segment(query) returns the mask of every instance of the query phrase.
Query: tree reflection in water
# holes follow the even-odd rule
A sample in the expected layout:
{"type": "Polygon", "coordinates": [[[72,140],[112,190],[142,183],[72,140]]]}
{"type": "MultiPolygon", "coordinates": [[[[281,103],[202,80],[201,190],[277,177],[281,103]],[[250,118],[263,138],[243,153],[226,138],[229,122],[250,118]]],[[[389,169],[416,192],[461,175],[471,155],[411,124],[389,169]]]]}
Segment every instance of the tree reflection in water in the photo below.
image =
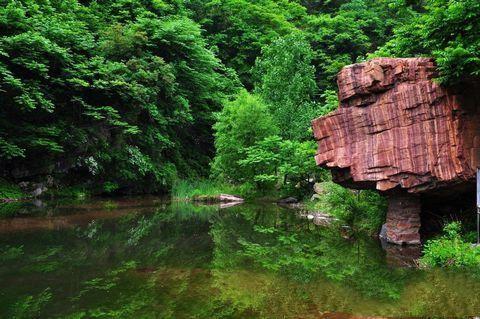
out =
{"type": "Polygon", "coordinates": [[[299,218],[295,212],[271,204],[259,205],[246,204],[222,209],[218,206],[195,206],[184,203],[167,203],[149,198],[118,201],[94,201],[69,204],[47,203],[44,208],[21,207],[0,221],[0,225],[24,225],[0,234],[0,278],[2,285],[0,296],[0,317],[127,318],[355,318],[364,316],[410,317],[415,316],[462,317],[480,312],[480,301],[470,296],[471,292],[480,291],[480,285],[471,274],[449,272],[442,270],[431,271],[396,267],[391,250],[385,252],[376,240],[358,235],[341,236],[337,228],[318,227],[306,219],[299,218]]]}

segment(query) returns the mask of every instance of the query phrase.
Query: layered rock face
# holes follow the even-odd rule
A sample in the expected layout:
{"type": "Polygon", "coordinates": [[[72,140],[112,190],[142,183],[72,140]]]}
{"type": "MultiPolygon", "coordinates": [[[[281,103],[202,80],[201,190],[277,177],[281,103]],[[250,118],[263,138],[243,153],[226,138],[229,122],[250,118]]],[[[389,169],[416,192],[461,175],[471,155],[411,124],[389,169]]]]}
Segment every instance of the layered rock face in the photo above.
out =
{"type": "Polygon", "coordinates": [[[418,234],[420,205],[418,196],[407,196],[408,193],[419,194],[434,192],[440,188],[472,182],[480,155],[480,120],[477,109],[480,105],[478,95],[471,97],[454,94],[433,81],[436,71],[434,61],[429,58],[380,58],[363,63],[346,66],[338,75],[340,106],[336,111],[326,116],[316,119],[312,123],[315,138],[318,142],[318,151],[315,157],[317,164],[331,169],[335,181],[349,187],[360,188],[374,188],[388,193],[390,200],[387,221],[387,237],[392,243],[416,243],[421,240],[418,234]]]}

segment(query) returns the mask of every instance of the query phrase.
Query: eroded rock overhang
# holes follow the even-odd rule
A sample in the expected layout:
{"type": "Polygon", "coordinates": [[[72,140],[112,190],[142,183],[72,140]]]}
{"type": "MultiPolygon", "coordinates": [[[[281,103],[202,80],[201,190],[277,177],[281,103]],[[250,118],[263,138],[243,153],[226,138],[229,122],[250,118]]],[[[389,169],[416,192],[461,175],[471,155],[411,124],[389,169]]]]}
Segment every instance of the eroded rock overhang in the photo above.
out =
{"type": "Polygon", "coordinates": [[[420,235],[412,235],[412,231],[418,233],[419,221],[415,214],[420,211],[418,196],[422,194],[433,194],[440,189],[454,191],[458,185],[462,188],[466,184],[473,184],[476,168],[479,163],[480,139],[479,94],[476,89],[453,90],[442,87],[433,80],[437,75],[433,58],[378,58],[368,62],[351,65],[342,69],[337,78],[340,104],[338,110],[312,121],[314,136],[318,143],[318,151],[315,158],[317,164],[331,169],[334,181],[351,188],[374,188],[387,194],[391,199],[387,219],[387,233],[391,242],[402,243],[419,243],[420,235]],[[402,210],[397,207],[405,207],[408,212],[415,212],[407,218],[402,218],[402,210]],[[408,236],[396,236],[394,232],[408,234],[408,236]],[[412,194],[411,198],[403,193],[412,194]]]}

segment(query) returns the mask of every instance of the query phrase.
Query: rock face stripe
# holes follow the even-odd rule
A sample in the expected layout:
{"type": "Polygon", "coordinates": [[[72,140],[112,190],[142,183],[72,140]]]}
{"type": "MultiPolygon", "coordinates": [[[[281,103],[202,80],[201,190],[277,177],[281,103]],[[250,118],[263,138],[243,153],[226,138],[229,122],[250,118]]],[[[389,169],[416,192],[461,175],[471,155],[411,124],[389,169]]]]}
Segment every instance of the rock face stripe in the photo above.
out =
{"type": "Polygon", "coordinates": [[[472,181],[475,175],[475,164],[480,142],[478,128],[480,124],[475,107],[467,112],[457,96],[433,81],[436,74],[434,61],[429,58],[379,58],[368,62],[346,66],[338,75],[339,96],[340,104],[336,111],[326,116],[315,119],[312,123],[314,136],[318,143],[318,150],[315,158],[317,165],[333,168],[335,181],[345,185],[363,188],[372,186],[381,191],[401,188],[412,193],[421,193],[454,183],[472,181]]]}

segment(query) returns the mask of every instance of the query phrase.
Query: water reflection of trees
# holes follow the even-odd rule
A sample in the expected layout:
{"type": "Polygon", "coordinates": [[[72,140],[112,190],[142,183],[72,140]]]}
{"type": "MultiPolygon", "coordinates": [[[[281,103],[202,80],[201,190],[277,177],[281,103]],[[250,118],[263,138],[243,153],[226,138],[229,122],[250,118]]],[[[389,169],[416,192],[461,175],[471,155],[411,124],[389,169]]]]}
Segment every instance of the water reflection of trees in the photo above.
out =
{"type": "Polygon", "coordinates": [[[368,297],[386,299],[398,299],[403,289],[407,270],[401,269],[390,269],[385,265],[383,252],[375,241],[365,238],[343,239],[336,230],[320,228],[306,220],[298,219],[293,212],[272,206],[258,207],[245,207],[234,208],[227,213],[221,215],[212,225],[210,232],[215,243],[213,264],[216,269],[244,269],[246,264],[257,271],[269,271],[298,282],[307,283],[319,283],[323,285],[339,283],[355,289],[355,293],[368,297]]]}
{"type": "MultiPolygon", "coordinates": [[[[107,314],[113,309],[120,311],[114,317],[122,317],[121,313],[131,314],[129,307],[138,308],[140,303],[147,307],[154,292],[150,277],[132,276],[132,274],[151,274],[161,267],[184,267],[184,263],[188,263],[188,267],[202,267],[211,260],[211,242],[208,232],[208,217],[218,209],[213,207],[201,209],[181,204],[168,206],[149,203],[147,208],[142,205],[133,205],[122,208],[93,205],[85,208],[83,213],[88,215],[94,213],[96,218],[84,221],[80,213],[62,212],[57,205],[48,207],[49,215],[62,219],[69,227],[50,228],[42,227],[13,234],[8,233],[0,236],[3,244],[0,250],[0,280],[9,285],[0,298],[0,317],[13,317],[21,308],[26,317],[39,316],[47,317],[53,314],[60,314],[75,308],[80,304],[88,305],[87,310],[80,307],[78,314],[84,312],[86,317],[91,317],[94,312],[107,314]],[[49,293],[48,307],[44,307],[42,311],[30,301],[42,295],[46,288],[49,293]],[[118,218],[101,218],[112,215],[118,218]],[[148,293],[152,294],[150,298],[145,298],[148,293]],[[104,304],[110,305],[105,309],[104,304]]],[[[46,213],[40,210],[37,217],[35,212],[28,210],[29,219],[37,219],[41,223],[46,213]]]]}
{"type": "MultiPolygon", "coordinates": [[[[201,207],[181,202],[166,206],[162,204],[146,207],[133,205],[118,218],[96,219],[83,226],[5,235],[0,235],[3,245],[0,252],[0,279],[5,287],[0,299],[0,317],[51,317],[55,315],[70,318],[144,318],[265,318],[318,317],[324,310],[369,315],[409,316],[420,315],[471,314],[479,311],[480,301],[468,297],[468,291],[479,291],[480,284],[468,280],[468,276],[443,272],[423,272],[389,267],[385,261],[385,254],[374,240],[357,236],[342,237],[337,229],[320,228],[307,220],[297,218],[295,212],[270,205],[243,205],[222,210],[215,206],[201,207]]],[[[106,208],[114,211],[117,207],[106,208]]]]}

